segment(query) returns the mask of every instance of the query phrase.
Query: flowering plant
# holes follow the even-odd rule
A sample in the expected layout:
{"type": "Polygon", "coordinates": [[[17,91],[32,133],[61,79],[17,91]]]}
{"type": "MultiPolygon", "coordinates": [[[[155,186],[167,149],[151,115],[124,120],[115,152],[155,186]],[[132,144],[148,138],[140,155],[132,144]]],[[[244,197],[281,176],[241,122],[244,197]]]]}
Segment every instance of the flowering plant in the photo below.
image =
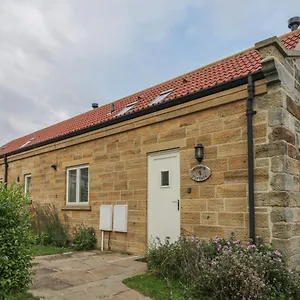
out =
{"type": "Polygon", "coordinates": [[[150,246],[147,256],[149,270],[162,277],[169,280],[179,280],[185,286],[188,299],[199,299],[199,295],[205,299],[226,299],[230,300],[253,299],[278,299],[278,297],[284,297],[281,299],[300,299],[300,278],[298,272],[289,270],[285,260],[281,252],[264,243],[262,239],[258,236],[255,244],[251,242],[244,244],[233,236],[228,240],[218,237],[206,242],[200,241],[195,237],[187,237],[182,235],[179,240],[174,243],[170,243],[169,240],[162,242],[158,240],[150,246]]]}

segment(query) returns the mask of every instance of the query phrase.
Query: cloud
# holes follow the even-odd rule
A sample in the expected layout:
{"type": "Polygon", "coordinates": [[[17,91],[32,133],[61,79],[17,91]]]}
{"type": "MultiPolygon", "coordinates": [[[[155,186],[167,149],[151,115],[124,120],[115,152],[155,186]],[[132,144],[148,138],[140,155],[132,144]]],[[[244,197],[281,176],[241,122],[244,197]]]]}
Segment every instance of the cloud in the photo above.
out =
{"type": "Polygon", "coordinates": [[[187,10],[191,7],[199,7],[198,1],[158,0],[147,2],[136,0],[127,0],[103,1],[91,0],[83,2],[79,0],[67,1],[43,1],[35,0],[19,1],[3,0],[0,4],[0,100],[1,110],[0,114],[2,126],[6,127],[6,133],[1,135],[0,144],[22,135],[59,121],[68,117],[89,109],[98,86],[105,86],[105,74],[115,60],[120,60],[127,55],[133,53],[139,49],[141,45],[157,43],[166,37],[174,25],[184,21],[187,16],[187,10]],[[97,83],[96,76],[103,77],[97,83]]]}
{"type": "Polygon", "coordinates": [[[150,1],[130,0],[70,0],[58,1],[22,0],[0,0],[0,127],[5,128],[0,136],[0,145],[18,137],[91,109],[91,102],[99,102],[100,105],[175,76],[227,55],[234,51],[253,46],[256,41],[269,36],[287,31],[286,20],[292,6],[294,11],[300,10],[298,1],[290,0],[284,3],[278,0],[254,1],[241,4],[236,0],[216,0],[212,2],[201,0],[154,0],[150,1]]]}

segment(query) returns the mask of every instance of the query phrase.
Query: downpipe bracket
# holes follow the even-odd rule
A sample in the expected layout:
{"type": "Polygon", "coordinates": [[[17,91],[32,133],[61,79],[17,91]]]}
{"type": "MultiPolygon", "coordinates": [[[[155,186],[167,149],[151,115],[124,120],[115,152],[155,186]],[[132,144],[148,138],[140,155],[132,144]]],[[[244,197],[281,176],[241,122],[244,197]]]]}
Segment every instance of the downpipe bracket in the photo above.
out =
{"type": "Polygon", "coordinates": [[[257,114],[257,111],[253,111],[250,109],[249,111],[247,108],[246,112],[246,116],[253,116],[257,114]]]}

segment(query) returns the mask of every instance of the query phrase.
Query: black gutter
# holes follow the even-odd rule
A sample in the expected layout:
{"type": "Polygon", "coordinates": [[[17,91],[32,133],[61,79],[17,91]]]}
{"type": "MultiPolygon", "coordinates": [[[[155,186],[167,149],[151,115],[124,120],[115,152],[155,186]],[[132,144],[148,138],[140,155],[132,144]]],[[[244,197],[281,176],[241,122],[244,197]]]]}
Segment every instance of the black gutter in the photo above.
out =
{"type": "Polygon", "coordinates": [[[8,180],[8,166],[7,155],[4,155],[4,165],[5,169],[4,176],[4,183],[7,184],[8,180]]]}
{"type": "Polygon", "coordinates": [[[249,216],[249,236],[252,242],[255,243],[256,236],[255,235],[255,213],[254,190],[254,157],[253,150],[254,152],[253,141],[253,115],[257,114],[253,109],[253,103],[255,92],[254,81],[251,75],[248,78],[248,90],[247,107],[246,111],[247,121],[247,133],[248,155],[248,194],[249,216]]]}
{"type": "MultiPolygon", "coordinates": [[[[164,102],[158,105],[151,106],[147,108],[116,118],[94,125],[60,136],[50,139],[46,141],[34,144],[34,145],[15,150],[4,155],[10,156],[16,154],[46,145],[66,139],[73,137],[109,126],[139,117],[148,114],[184,103],[191,101],[213,94],[245,84],[247,84],[249,75],[246,75],[214,86],[199,90],[199,91],[189,94],[183,96],[170,101],[164,102]]],[[[252,79],[259,80],[264,78],[263,72],[260,70],[251,73],[252,79]]],[[[0,159],[5,156],[0,154],[0,159]]]]}

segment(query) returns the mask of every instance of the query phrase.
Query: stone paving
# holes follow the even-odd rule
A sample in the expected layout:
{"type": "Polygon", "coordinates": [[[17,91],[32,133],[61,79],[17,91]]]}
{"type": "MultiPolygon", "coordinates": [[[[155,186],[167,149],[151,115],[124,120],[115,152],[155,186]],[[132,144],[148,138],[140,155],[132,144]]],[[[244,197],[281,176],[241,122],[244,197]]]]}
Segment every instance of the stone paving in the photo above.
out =
{"type": "Polygon", "coordinates": [[[141,262],[136,261],[137,256],[132,256],[115,253],[102,253],[99,251],[78,252],[47,256],[36,257],[33,262],[35,275],[30,292],[34,295],[46,300],[65,300],[69,299],[76,300],[94,300],[98,299],[129,300],[141,300],[150,299],[129,288],[122,283],[123,279],[146,272],[146,264],[141,262]]]}

